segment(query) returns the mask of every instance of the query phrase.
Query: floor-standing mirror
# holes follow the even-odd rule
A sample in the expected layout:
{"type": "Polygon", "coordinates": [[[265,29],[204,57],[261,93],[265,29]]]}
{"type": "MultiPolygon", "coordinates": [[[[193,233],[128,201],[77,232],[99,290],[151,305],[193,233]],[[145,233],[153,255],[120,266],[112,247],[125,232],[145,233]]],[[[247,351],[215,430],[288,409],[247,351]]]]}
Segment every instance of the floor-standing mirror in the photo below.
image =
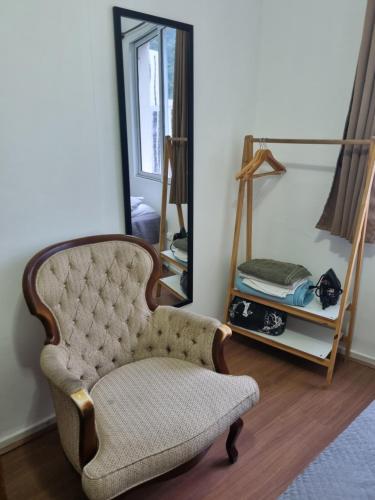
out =
{"type": "Polygon", "coordinates": [[[126,233],[145,239],[155,247],[160,256],[161,277],[155,290],[158,303],[178,306],[192,302],[193,276],[193,26],[121,8],[113,7],[122,159],[126,233]]]}

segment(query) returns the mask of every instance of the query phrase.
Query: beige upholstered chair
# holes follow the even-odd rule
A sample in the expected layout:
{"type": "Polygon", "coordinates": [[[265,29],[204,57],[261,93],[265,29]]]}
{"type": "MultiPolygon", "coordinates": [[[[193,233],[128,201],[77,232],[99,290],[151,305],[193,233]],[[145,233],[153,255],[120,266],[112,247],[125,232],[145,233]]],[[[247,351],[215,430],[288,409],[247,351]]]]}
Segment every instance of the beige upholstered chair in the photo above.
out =
{"type": "Polygon", "coordinates": [[[48,341],[41,354],[41,368],[50,382],[62,446],[69,460],[82,476],[83,489],[90,499],[110,499],[140,484],[172,471],[176,474],[194,464],[220,434],[230,427],[227,448],[230,461],[236,461],[237,453],[234,443],[242,425],[240,416],[258,402],[259,393],[256,382],[251,377],[223,375],[227,372],[222,352],[222,342],[231,331],[215,320],[175,308],[155,305],[151,296],[159,271],[158,258],[151,246],[136,238],[119,235],[106,235],[83,238],[54,245],[38,253],[26,267],[23,284],[25,297],[31,313],[39,317],[45,326],[48,341]]]}

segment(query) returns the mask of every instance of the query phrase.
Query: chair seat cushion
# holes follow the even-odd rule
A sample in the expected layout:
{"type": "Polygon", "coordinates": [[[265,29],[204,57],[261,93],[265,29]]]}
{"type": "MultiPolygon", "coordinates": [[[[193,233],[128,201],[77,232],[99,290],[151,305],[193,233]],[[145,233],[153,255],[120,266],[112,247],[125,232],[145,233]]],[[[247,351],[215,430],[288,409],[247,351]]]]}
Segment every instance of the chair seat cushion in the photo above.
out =
{"type": "Polygon", "coordinates": [[[92,389],[91,396],[94,402],[99,448],[95,457],[84,467],[82,475],[83,488],[90,499],[110,499],[125,491],[166,472],[191,459],[205,449],[242,414],[252,407],[259,399],[258,387],[255,381],[247,376],[222,375],[188,362],[171,358],[148,358],[119,367],[101,378],[92,389]]]}

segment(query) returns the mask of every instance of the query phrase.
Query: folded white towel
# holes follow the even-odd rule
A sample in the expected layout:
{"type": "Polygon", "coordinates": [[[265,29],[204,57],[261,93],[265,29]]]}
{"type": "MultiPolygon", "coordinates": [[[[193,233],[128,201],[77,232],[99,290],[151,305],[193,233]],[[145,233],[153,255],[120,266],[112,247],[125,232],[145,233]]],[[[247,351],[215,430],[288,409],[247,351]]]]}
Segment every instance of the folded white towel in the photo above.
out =
{"type": "Polygon", "coordinates": [[[295,282],[291,285],[285,286],[277,284],[264,280],[255,277],[244,273],[240,273],[240,277],[241,277],[244,284],[253,288],[263,293],[275,296],[281,298],[285,298],[288,294],[293,294],[297,288],[308,280],[307,278],[302,279],[295,282]]]}

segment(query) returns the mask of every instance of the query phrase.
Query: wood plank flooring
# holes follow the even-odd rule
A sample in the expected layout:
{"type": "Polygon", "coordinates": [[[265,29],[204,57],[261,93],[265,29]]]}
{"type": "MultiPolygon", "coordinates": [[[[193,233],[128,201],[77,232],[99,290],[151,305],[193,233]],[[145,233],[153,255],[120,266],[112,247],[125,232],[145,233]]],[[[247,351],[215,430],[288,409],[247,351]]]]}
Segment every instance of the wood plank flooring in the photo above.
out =
{"type": "MultiPolygon", "coordinates": [[[[338,360],[333,384],[326,388],[324,371],[320,367],[245,339],[234,336],[226,346],[226,358],[233,374],[249,374],[258,381],[261,392],[261,403],[244,417],[245,425],[239,440],[240,457],[236,465],[228,465],[225,449],[225,435],[217,440],[203,460],[193,469],[187,473],[171,480],[143,486],[122,496],[128,500],[176,500],[274,500],[320,451],[327,445],[375,398],[375,370],[352,361],[338,360]]],[[[1,457],[0,468],[0,500],[84,500],[79,477],[65,458],[59,444],[57,432],[53,430],[21,447],[14,450],[1,457]]]]}

